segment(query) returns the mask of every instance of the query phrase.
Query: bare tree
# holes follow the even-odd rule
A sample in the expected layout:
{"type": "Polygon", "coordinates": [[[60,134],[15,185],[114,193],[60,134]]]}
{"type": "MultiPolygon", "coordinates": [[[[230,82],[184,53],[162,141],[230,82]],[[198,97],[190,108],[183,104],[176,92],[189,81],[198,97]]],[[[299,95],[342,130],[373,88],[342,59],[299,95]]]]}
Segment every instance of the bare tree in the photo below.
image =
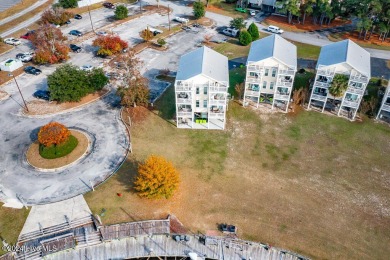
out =
{"type": "Polygon", "coordinates": [[[212,34],[207,34],[202,38],[204,38],[203,41],[205,44],[209,44],[213,36],[212,34]]]}
{"type": "Polygon", "coordinates": [[[238,99],[242,99],[244,94],[244,83],[237,83],[235,87],[235,90],[237,94],[238,99]]]}

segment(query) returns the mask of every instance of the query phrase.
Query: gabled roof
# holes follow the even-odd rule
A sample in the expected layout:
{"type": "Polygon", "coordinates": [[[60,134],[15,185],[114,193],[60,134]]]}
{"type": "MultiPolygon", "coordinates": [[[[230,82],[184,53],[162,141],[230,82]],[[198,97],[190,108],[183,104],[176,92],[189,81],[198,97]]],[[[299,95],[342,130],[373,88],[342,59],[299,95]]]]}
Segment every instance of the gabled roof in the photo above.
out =
{"type": "Polygon", "coordinates": [[[274,34],[272,35],[256,41],[251,44],[251,46],[247,61],[250,62],[255,62],[263,60],[272,57],[283,63],[288,66],[292,67],[297,68],[297,50],[296,46],[278,35],[274,34]]]}
{"type": "Polygon", "coordinates": [[[210,78],[217,81],[229,81],[228,66],[228,58],[225,56],[207,47],[203,46],[204,47],[199,48],[184,55],[180,58],[179,65],[176,77],[176,80],[186,80],[201,74],[210,78]]]}
{"type": "Polygon", "coordinates": [[[346,63],[356,70],[365,75],[370,77],[371,73],[370,60],[370,53],[352,41],[348,39],[342,41],[336,42],[322,47],[319,58],[317,64],[317,69],[319,65],[327,66],[342,63],[346,63]]]}

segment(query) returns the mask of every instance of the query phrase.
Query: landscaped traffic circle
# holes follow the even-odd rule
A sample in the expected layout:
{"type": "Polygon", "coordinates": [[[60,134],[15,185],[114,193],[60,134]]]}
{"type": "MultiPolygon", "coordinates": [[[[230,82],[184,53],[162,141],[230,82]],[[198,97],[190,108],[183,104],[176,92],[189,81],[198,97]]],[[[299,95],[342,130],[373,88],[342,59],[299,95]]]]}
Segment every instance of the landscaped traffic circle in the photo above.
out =
{"type": "Polygon", "coordinates": [[[82,131],[78,130],[69,130],[70,134],[67,141],[62,144],[55,146],[46,147],[38,141],[31,144],[26,153],[26,158],[27,162],[37,170],[48,171],[54,171],[59,169],[63,169],[67,167],[72,165],[84,157],[90,152],[91,148],[91,143],[86,133],[82,131]]]}

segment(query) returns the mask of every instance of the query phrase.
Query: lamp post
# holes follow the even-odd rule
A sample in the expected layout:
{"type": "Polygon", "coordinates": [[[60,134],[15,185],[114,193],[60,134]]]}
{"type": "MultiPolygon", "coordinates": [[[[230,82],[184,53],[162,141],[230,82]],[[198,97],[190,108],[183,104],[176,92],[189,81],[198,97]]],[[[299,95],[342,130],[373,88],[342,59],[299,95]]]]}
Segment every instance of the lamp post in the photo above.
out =
{"type": "Polygon", "coordinates": [[[91,15],[89,4],[90,2],[89,0],[87,5],[89,16],[92,29],[95,34],[95,30],[94,29],[92,20],[91,15]]]}
{"type": "Polygon", "coordinates": [[[19,92],[24,103],[26,111],[29,112],[26,102],[23,96],[19,86],[15,77],[13,74],[9,73],[8,75],[13,77],[13,78],[15,82],[19,92]]]}

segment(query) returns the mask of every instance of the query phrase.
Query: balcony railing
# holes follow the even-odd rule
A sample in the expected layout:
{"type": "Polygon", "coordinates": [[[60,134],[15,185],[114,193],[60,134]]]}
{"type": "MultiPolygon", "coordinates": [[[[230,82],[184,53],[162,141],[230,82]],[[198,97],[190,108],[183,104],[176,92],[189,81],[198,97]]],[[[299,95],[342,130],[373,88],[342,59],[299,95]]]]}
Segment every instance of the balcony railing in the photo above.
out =
{"type": "Polygon", "coordinates": [[[181,117],[192,117],[192,112],[184,111],[178,111],[178,114],[177,115],[181,117]]]}
{"type": "Polygon", "coordinates": [[[387,103],[383,104],[382,109],[383,110],[390,112],[390,104],[385,104],[387,103]]]}
{"type": "Polygon", "coordinates": [[[208,118],[213,118],[224,119],[225,117],[225,113],[223,112],[218,113],[212,112],[210,111],[208,115],[208,118]]]}
{"type": "Polygon", "coordinates": [[[317,75],[329,76],[333,76],[335,72],[333,71],[335,70],[328,70],[320,69],[318,70],[317,71],[317,75]]]}
{"type": "Polygon", "coordinates": [[[289,100],[290,95],[288,94],[275,94],[274,97],[274,99],[281,100],[289,100]]]}
{"type": "Polygon", "coordinates": [[[295,75],[295,71],[290,69],[286,70],[278,70],[278,75],[295,75]]]}
{"type": "Polygon", "coordinates": [[[226,100],[222,100],[210,99],[210,105],[224,105],[226,104],[226,100]]]}
{"type": "Polygon", "coordinates": [[[362,89],[355,88],[351,86],[349,87],[348,88],[346,92],[352,93],[360,95],[363,95],[364,94],[364,90],[362,89]]]}
{"type": "Polygon", "coordinates": [[[311,99],[314,99],[320,101],[326,101],[327,97],[327,96],[316,94],[312,94],[311,99]]]}
{"type": "Polygon", "coordinates": [[[355,81],[361,82],[363,83],[367,83],[369,81],[368,77],[361,75],[351,75],[349,79],[355,81]]]}
{"type": "Polygon", "coordinates": [[[176,91],[187,91],[187,92],[192,90],[192,86],[191,86],[188,84],[178,84],[180,85],[176,85],[175,88],[176,91]]]}
{"type": "Polygon", "coordinates": [[[347,107],[356,108],[357,108],[359,104],[357,100],[355,101],[350,101],[344,100],[342,105],[347,107]]]}
{"type": "Polygon", "coordinates": [[[258,72],[262,71],[262,66],[258,65],[248,65],[247,68],[248,73],[249,71],[258,72]]]}
{"type": "Polygon", "coordinates": [[[246,78],[246,83],[259,83],[260,81],[260,77],[256,77],[248,76],[246,78]]]}
{"type": "Polygon", "coordinates": [[[278,86],[283,87],[292,87],[292,82],[281,82],[279,80],[276,84],[277,87],[280,87],[278,86]]]}
{"type": "Polygon", "coordinates": [[[192,99],[190,98],[177,98],[177,103],[180,104],[190,104],[192,103],[192,99]]]}
{"type": "Polygon", "coordinates": [[[260,91],[258,91],[246,90],[245,93],[246,96],[254,96],[258,97],[260,95],[260,91]]]}
{"type": "Polygon", "coordinates": [[[314,87],[328,88],[329,87],[329,83],[322,82],[316,81],[315,80],[314,87]]]}

